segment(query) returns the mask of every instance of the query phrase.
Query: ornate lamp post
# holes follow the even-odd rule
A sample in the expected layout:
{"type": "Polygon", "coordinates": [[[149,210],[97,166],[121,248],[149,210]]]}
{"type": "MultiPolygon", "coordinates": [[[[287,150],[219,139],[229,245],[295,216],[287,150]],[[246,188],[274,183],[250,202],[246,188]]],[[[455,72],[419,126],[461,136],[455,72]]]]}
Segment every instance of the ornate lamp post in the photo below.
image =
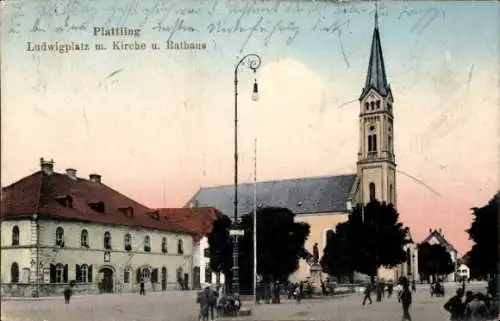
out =
{"type": "MultiPolygon", "coordinates": [[[[234,215],[233,228],[236,229],[238,225],[238,72],[240,65],[245,63],[255,74],[256,70],[261,66],[261,58],[256,54],[248,54],[241,59],[236,66],[234,72],[234,215]]],[[[238,239],[238,235],[233,235],[233,262],[232,277],[233,295],[239,298],[239,271],[238,260],[239,256],[238,239]]],[[[255,101],[259,99],[258,90],[258,86],[256,80],[255,80],[253,85],[252,100],[255,101]]]]}

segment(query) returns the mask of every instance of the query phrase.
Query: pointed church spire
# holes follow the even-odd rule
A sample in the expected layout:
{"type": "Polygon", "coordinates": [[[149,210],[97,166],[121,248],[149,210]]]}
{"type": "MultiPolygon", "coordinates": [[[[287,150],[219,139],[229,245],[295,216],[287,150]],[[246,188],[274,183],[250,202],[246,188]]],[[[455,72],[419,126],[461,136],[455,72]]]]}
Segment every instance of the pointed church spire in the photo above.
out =
{"type": "Polygon", "coordinates": [[[387,80],[380,38],[378,20],[378,9],[376,4],[374,19],[374,27],[369,63],[365,85],[365,86],[361,95],[361,99],[369,90],[373,89],[383,96],[387,95],[389,91],[389,86],[387,80]]]}

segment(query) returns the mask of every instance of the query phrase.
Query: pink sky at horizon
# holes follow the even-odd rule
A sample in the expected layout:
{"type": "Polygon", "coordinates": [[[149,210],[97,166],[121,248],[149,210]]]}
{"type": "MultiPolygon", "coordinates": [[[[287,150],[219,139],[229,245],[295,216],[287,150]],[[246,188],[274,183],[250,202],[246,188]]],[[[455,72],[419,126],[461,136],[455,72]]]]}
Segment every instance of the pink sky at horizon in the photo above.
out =
{"type": "MultiPolygon", "coordinates": [[[[210,35],[204,35],[211,47],[205,52],[139,52],[73,53],[61,55],[25,53],[22,37],[8,39],[2,34],[6,41],[2,49],[2,154],[1,183],[5,186],[39,169],[39,157],[54,158],[56,172],[64,172],[65,168],[76,168],[81,178],[94,171],[102,175],[103,183],[150,207],[183,207],[200,187],[231,184],[233,172],[233,94],[232,72],[240,44],[210,35]],[[116,76],[105,78],[117,70],[116,76]]],[[[460,14],[455,7],[446,10],[446,18],[430,23],[426,33],[417,34],[397,19],[396,8],[381,20],[381,37],[388,76],[395,99],[395,155],[399,170],[425,183],[435,192],[403,174],[397,176],[397,204],[403,223],[410,227],[414,241],[421,241],[427,236],[429,228],[441,228],[445,236],[462,255],[472,246],[465,231],[472,221],[471,207],[486,205],[499,188],[499,137],[498,42],[488,41],[497,34],[467,33],[463,24],[463,15],[480,23],[483,16],[480,11],[473,17],[469,8],[460,14]],[[470,40],[475,37],[488,40],[469,48],[458,49],[452,33],[470,40]],[[400,29],[390,28],[392,23],[400,29]]],[[[367,15],[351,25],[350,34],[343,39],[349,63],[345,63],[336,38],[329,34],[312,46],[306,33],[290,47],[276,41],[267,47],[258,42],[248,47],[261,53],[264,64],[257,74],[262,98],[257,102],[250,101],[253,79],[250,71],[240,72],[240,131],[240,181],[251,181],[253,172],[253,139],[258,138],[258,180],[265,180],[355,173],[358,147],[358,98],[365,80],[373,19],[367,15]]],[[[34,42],[59,38],[56,34],[30,36],[34,42]]],[[[160,37],[149,30],[144,37],[160,37]]]]}

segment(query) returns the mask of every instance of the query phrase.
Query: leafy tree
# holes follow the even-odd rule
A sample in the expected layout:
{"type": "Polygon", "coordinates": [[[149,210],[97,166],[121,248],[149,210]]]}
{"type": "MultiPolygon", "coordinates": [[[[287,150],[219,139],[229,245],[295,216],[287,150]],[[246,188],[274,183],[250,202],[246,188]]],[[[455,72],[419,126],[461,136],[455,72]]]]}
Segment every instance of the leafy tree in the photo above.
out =
{"type": "Polygon", "coordinates": [[[212,231],[207,234],[209,256],[210,258],[210,269],[215,272],[222,272],[225,277],[225,282],[227,286],[231,286],[232,268],[232,252],[233,248],[229,233],[229,229],[231,225],[231,221],[226,215],[220,215],[213,223],[212,231]]]}
{"type": "Polygon", "coordinates": [[[350,276],[354,270],[354,263],[349,254],[352,249],[351,245],[344,236],[347,234],[341,231],[349,226],[345,224],[337,226],[336,232],[332,230],[328,231],[327,236],[327,240],[320,263],[324,272],[329,274],[331,276],[335,276],[339,280],[346,276],[350,276]]]}
{"type": "Polygon", "coordinates": [[[498,272],[498,248],[499,244],[498,233],[498,220],[500,197],[499,191],[488,204],[480,208],[472,208],[473,212],[474,218],[470,228],[466,230],[470,239],[474,241],[474,245],[468,254],[470,264],[471,274],[476,277],[485,277],[492,276],[498,272]]]}
{"type": "Polygon", "coordinates": [[[393,267],[407,260],[406,253],[402,248],[407,244],[411,242],[409,238],[409,229],[399,222],[399,214],[393,206],[373,200],[364,207],[364,213],[361,205],[358,205],[349,216],[347,221],[337,225],[334,237],[330,239],[330,244],[327,244],[325,254],[326,258],[324,260],[327,270],[337,271],[355,271],[365,274],[370,275],[372,280],[377,273],[378,268],[382,266],[393,267]],[[334,261],[336,257],[342,258],[337,266],[327,263],[334,261]]]}
{"type": "Polygon", "coordinates": [[[439,244],[430,244],[426,242],[418,245],[418,258],[419,256],[418,265],[419,273],[423,275],[425,279],[428,279],[428,276],[432,275],[434,276],[445,275],[449,274],[453,272],[455,268],[450,255],[446,248],[439,244]]]}
{"type": "MultiPolygon", "coordinates": [[[[289,210],[284,208],[268,207],[257,210],[257,260],[258,264],[257,269],[258,274],[262,276],[264,282],[269,282],[273,280],[286,281],[290,275],[298,269],[300,257],[304,254],[304,244],[310,232],[310,226],[305,223],[294,222],[294,214],[289,210]]],[[[241,291],[251,290],[253,282],[253,214],[243,216],[239,227],[245,231],[244,236],[239,239],[239,275],[241,291]]],[[[219,224],[216,229],[214,221],[214,228],[208,239],[211,265],[214,269],[221,264],[229,269],[224,268],[224,273],[232,268],[232,246],[226,244],[230,242],[228,230],[229,225],[219,224]]]]}

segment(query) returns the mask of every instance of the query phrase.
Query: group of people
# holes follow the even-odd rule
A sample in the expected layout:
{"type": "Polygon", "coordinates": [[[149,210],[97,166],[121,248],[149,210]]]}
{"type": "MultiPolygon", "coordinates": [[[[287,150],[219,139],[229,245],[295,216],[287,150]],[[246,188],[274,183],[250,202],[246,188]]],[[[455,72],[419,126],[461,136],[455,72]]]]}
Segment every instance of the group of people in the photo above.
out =
{"type": "Polygon", "coordinates": [[[450,313],[450,321],[482,321],[494,319],[498,314],[498,306],[495,300],[490,296],[479,292],[475,293],[468,291],[465,292],[463,288],[457,289],[456,295],[449,299],[444,306],[444,309],[450,313]]]}
{"type": "Polygon", "coordinates": [[[223,287],[217,287],[216,289],[206,286],[202,291],[198,292],[196,302],[200,305],[200,310],[198,320],[208,321],[210,315],[210,320],[214,321],[214,311],[217,311],[217,315],[220,316],[220,301],[222,297],[223,291],[223,287]]]}
{"type": "MultiPolygon", "coordinates": [[[[409,309],[412,303],[412,292],[416,291],[415,281],[411,281],[411,290],[410,287],[410,281],[405,278],[401,278],[398,282],[396,286],[398,302],[402,303],[403,315],[402,321],[407,320],[411,321],[411,317],[409,311],[409,309]]],[[[388,297],[391,297],[395,285],[391,281],[387,284],[381,281],[378,281],[374,283],[372,282],[368,283],[365,289],[362,305],[365,305],[367,301],[372,304],[371,294],[374,290],[377,295],[377,302],[381,302],[383,297],[385,296],[385,291],[387,287],[388,297]]]]}

